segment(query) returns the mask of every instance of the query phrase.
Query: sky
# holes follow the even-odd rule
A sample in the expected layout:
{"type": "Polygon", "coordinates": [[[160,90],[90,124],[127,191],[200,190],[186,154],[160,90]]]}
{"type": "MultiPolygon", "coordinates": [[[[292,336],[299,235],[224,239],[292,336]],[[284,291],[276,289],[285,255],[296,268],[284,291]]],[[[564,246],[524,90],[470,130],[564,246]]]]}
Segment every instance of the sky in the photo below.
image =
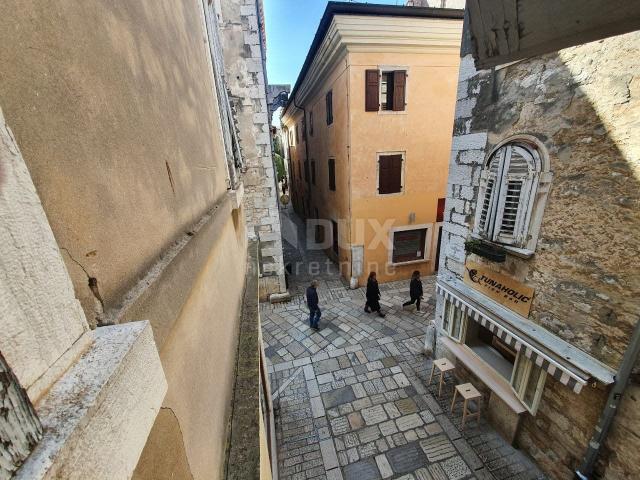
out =
{"type": "MultiPolygon", "coordinates": [[[[327,3],[327,0],[263,0],[265,11],[265,16],[267,43],[267,71],[269,84],[289,84],[294,85],[306,56],[327,3]]],[[[372,1],[360,1],[356,3],[370,3],[398,5],[404,5],[405,0],[374,0],[372,1]]]]}

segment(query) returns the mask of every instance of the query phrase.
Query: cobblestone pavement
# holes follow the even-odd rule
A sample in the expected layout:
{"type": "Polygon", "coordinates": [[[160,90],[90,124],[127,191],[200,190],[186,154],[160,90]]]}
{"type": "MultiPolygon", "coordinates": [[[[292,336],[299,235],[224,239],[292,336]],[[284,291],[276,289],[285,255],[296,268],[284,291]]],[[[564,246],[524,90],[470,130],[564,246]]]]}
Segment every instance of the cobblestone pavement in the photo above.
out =
{"type": "MultiPolygon", "coordinates": [[[[363,312],[364,296],[362,289],[348,290],[333,271],[317,276],[321,279],[319,294],[323,313],[319,332],[309,329],[306,308],[302,294],[309,279],[303,268],[290,279],[295,296],[290,303],[276,305],[262,304],[262,326],[275,410],[278,448],[279,478],[283,480],[325,479],[330,480],[368,480],[385,479],[422,480],[501,479],[533,479],[544,478],[537,467],[523,454],[506,443],[484,420],[472,421],[461,431],[461,407],[449,413],[454,380],[449,378],[441,398],[437,398],[437,385],[427,385],[432,360],[422,354],[424,331],[434,309],[434,277],[423,279],[426,294],[422,312],[418,313],[413,306],[403,311],[401,305],[407,294],[408,282],[397,282],[381,285],[386,319],[363,312]]],[[[306,264],[318,255],[298,251],[297,263],[306,264]]]]}

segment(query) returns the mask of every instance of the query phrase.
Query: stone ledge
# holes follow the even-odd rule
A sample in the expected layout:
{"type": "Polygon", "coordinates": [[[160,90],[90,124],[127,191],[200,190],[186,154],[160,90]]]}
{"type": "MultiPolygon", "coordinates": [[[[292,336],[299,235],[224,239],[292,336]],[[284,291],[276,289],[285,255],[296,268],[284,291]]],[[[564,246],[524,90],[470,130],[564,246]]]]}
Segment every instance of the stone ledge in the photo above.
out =
{"type": "Polygon", "coordinates": [[[143,321],[96,329],[86,334],[95,336],[91,346],[52,387],[35,407],[45,431],[43,438],[17,473],[15,480],[31,480],[64,478],[68,480],[130,478],[134,470],[167,390],[167,386],[149,322],[143,321]]]}

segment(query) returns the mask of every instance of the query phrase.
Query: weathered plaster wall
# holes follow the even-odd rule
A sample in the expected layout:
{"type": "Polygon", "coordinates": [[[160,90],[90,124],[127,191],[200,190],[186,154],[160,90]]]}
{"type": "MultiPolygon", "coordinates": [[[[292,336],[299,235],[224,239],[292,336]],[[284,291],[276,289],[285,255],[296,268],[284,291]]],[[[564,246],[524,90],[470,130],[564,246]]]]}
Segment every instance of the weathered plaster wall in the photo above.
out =
{"type": "Polygon", "coordinates": [[[216,97],[205,34],[201,1],[96,2],[92,0],[79,4],[42,5],[38,2],[4,2],[0,7],[0,98],[15,132],[56,239],[68,264],[76,294],[93,324],[103,301],[107,312],[99,317],[120,322],[149,318],[169,385],[168,393],[134,478],[221,478],[237,338],[237,325],[245,272],[246,233],[243,209],[233,210],[226,189],[226,166],[216,97]],[[100,301],[88,286],[88,277],[97,278],[100,301]]]}
{"type": "Polygon", "coordinates": [[[246,172],[243,179],[246,193],[245,207],[249,237],[254,238],[257,234],[263,238],[262,270],[273,279],[269,282],[261,282],[268,290],[262,294],[285,292],[280,222],[278,206],[278,195],[275,179],[270,136],[270,114],[267,102],[265,65],[264,20],[255,0],[220,0],[218,15],[230,98],[237,117],[241,149],[245,164],[246,172]]]}
{"type": "MultiPolygon", "coordinates": [[[[488,152],[496,143],[514,134],[535,135],[546,147],[554,177],[546,206],[535,256],[529,261],[512,256],[499,268],[537,291],[530,319],[610,366],[617,369],[637,317],[640,282],[635,262],[640,246],[640,163],[640,142],[636,133],[640,127],[640,34],[632,33],[526,60],[496,70],[475,72],[471,56],[462,58],[445,217],[441,275],[461,276],[465,258],[464,243],[473,224],[479,172],[488,152]]],[[[589,389],[577,396],[548,377],[538,415],[526,417],[517,441],[547,472],[558,478],[571,478],[586,447],[607,392],[589,389]]],[[[600,465],[606,478],[630,478],[640,475],[635,455],[640,447],[638,408],[639,385],[635,379],[629,388],[600,465]]],[[[437,317],[441,317],[442,302],[438,302],[437,317]]]]}
{"type": "Polygon", "coordinates": [[[101,309],[88,285],[88,276],[97,278],[99,294],[107,310],[117,306],[119,299],[156,260],[157,255],[193,224],[226,189],[226,175],[215,94],[208,62],[200,3],[194,0],[168,1],[54,3],[9,0],[0,6],[0,63],[4,66],[0,82],[0,100],[26,161],[73,280],[75,289],[90,322],[95,323],[95,309],[101,309]]]}

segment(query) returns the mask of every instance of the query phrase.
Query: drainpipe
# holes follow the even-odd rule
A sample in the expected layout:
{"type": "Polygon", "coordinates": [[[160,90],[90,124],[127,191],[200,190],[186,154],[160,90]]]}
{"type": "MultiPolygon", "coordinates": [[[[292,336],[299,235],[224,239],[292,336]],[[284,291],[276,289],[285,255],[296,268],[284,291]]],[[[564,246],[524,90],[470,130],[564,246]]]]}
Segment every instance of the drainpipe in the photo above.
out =
{"type": "Polygon", "coordinates": [[[630,343],[626,350],[622,361],[615,378],[615,382],[611,390],[605,407],[600,417],[599,423],[596,427],[580,468],[575,472],[576,478],[583,480],[587,480],[591,478],[592,472],[599,455],[601,448],[605,441],[621,400],[623,394],[626,389],[630,375],[640,352],[640,320],[635,326],[630,343]]]}
{"type": "Polygon", "coordinates": [[[303,165],[303,175],[304,181],[307,185],[306,190],[308,194],[309,208],[311,208],[311,202],[312,198],[311,191],[311,182],[306,182],[307,178],[304,172],[308,172],[310,180],[311,174],[309,160],[309,152],[307,132],[308,129],[307,124],[306,110],[303,106],[299,106],[296,102],[295,95],[292,99],[295,107],[303,111],[303,124],[305,128],[303,130],[303,135],[305,143],[305,165],[303,165]],[[304,167],[308,164],[308,168],[304,167]]]}

